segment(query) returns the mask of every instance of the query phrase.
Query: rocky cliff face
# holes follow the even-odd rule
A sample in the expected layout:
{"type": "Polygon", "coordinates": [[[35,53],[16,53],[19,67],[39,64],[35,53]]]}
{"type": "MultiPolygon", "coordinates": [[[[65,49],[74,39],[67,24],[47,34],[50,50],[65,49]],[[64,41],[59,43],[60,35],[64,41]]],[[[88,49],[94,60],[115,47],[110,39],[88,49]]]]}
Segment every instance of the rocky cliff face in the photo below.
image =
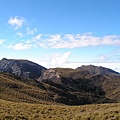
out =
{"type": "Polygon", "coordinates": [[[27,60],[20,60],[10,59],[2,58],[4,59],[0,60],[0,71],[7,72],[14,74],[18,76],[20,76],[24,78],[39,78],[37,77],[41,76],[42,72],[43,71],[47,69],[37,64],[27,60]]]}
{"type": "Polygon", "coordinates": [[[17,65],[15,61],[16,60],[9,60],[5,58],[3,58],[0,62],[0,71],[13,73],[14,74],[20,76],[22,72],[21,71],[20,67],[18,66],[17,65]]]}
{"type": "Polygon", "coordinates": [[[41,77],[37,80],[40,82],[47,82],[51,81],[55,83],[61,83],[61,80],[60,73],[53,69],[50,69],[46,71],[40,76],[41,77]]]}

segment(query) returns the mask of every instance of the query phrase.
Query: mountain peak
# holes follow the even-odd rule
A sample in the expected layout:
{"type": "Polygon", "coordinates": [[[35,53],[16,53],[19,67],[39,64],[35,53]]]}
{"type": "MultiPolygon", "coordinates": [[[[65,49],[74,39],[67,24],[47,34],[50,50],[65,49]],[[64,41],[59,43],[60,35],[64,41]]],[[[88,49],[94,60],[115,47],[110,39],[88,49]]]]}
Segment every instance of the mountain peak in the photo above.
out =
{"type": "Polygon", "coordinates": [[[41,75],[44,70],[48,70],[44,67],[39,65],[39,64],[26,60],[22,60],[10,59],[2,58],[4,59],[0,60],[0,71],[8,72],[24,78],[37,78],[41,75]]]}
{"type": "Polygon", "coordinates": [[[81,65],[83,66],[77,68],[75,69],[81,70],[85,70],[89,72],[89,73],[95,75],[93,74],[100,75],[104,75],[114,77],[120,77],[120,74],[117,72],[108,68],[102,67],[102,66],[88,65],[81,65]]]}
{"type": "Polygon", "coordinates": [[[8,60],[7,58],[2,58],[1,61],[8,60]]]}

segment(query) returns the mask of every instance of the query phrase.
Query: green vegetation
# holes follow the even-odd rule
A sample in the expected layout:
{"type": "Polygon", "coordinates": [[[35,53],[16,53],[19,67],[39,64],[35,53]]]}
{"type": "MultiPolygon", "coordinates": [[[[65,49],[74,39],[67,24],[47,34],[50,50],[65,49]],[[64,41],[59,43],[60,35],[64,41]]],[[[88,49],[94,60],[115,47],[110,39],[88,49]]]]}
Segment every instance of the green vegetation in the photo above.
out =
{"type": "Polygon", "coordinates": [[[112,104],[99,104],[93,105],[95,104],[89,105],[73,106],[69,106],[63,105],[65,106],[59,105],[48,105],[38,104],[22,103],[10,102],[3,100],[0,99],[0,120],[120,120],[120,103],[112,104]]]}

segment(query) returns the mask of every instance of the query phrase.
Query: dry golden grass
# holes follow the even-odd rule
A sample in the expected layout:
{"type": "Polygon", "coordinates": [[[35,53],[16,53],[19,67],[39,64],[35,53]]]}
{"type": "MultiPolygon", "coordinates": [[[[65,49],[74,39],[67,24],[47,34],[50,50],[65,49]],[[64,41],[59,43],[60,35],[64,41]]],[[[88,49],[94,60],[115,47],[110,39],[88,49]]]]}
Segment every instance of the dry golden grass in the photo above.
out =
{"type": "Polygon", "coordinates": [[[34,103],[39,103],[39,104],[43,103],[48,104],[52,101],[53,104],[52,98],[53,97],[49,95],[51,94],[42,88],[41,89],[42,85],[41,85],[34,80],[32,79],[21,79],[15,77],[18,77],[8,73],[1,73],[0,71],[0,99],[3,99],[7,101],[19,102],[34,103]]]}
{"type": "Polygon", "coordinates": [[[90,105],[76,106],[71,106],[53,105],[36,104],[24,103],[10,102],[3,100],[0,99],[0,120],[120,120],[120,103],[114,104],[99,104],[93,105],[95,104],[90,105]]]}

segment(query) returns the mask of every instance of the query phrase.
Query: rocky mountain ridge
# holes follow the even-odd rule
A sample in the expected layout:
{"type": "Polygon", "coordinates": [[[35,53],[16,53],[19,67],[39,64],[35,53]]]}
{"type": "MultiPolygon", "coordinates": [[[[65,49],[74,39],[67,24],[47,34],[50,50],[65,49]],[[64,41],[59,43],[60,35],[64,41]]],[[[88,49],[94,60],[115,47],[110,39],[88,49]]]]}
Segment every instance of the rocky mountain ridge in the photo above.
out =
{"type": "Polygon", "coordinates": [[[86,65],[82,65],[82,66],[75,69],[80,70],[84,70],[89,72],[90,74],[95,75],[104,75],[112,77],[120,77],[120,74],[117,72],[108,68],[107,68],[100,66],[88,65],[84,66],[86,65]]]}
{"type": "Polygon", "coordinates": [[[48,70],[46,68],[35,63],[27,60],[22,60],[10,59],[2,58],[4,59],[0,60],[0,71],[4,72],[8,72],[24,78],[39,78],[37,77],[41,76],[41,75],[44,70],[48,70]]]}

